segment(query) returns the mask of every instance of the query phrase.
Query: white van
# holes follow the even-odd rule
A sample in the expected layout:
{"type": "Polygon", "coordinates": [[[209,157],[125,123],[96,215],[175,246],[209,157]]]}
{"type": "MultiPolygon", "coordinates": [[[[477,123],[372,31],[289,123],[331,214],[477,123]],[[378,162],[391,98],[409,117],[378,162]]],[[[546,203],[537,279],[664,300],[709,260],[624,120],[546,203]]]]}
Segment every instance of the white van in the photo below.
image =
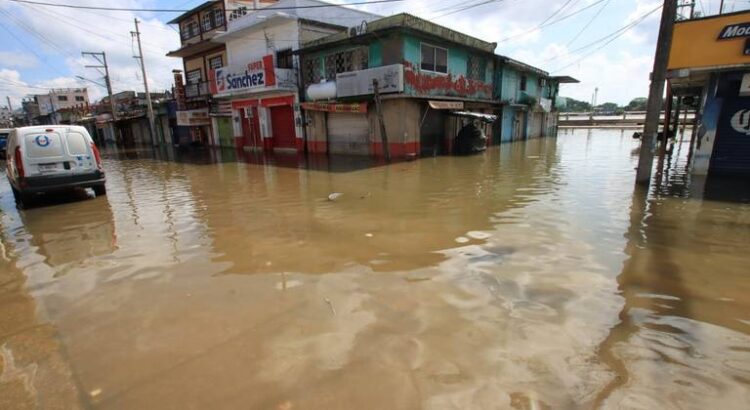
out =
{"type": "Polygon", "coordinates": [[[6,159],[7,175],[17,202],[20,206],[36,193],[75,188],[92,188],[97,196],[106,194],[105,177],[100,154],[88,132],[84,127],[65,125],[49,125],[16,128],[11,131],[7,142],[6,159]]]}

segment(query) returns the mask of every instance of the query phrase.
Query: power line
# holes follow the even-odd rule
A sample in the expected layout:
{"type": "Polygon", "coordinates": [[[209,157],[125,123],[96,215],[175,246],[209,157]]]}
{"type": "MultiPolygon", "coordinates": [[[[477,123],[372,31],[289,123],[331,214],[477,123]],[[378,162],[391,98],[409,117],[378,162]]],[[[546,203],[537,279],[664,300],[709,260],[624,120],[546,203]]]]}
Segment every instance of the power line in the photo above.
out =
{"type": "Polygon", "coordinates": [[[472,4],[458,9],[454,11],[451,11],[432,18],[436,19],[444,17],[450,15],[468,10],[474,8],[491,3],[497,1],[503,1],[501,0],[483,0],[478,3],[472,4]]]}
{"type": "MultiPolygon", "coordinates": [[[[36,52],[34,48],[30,46],[23,40],[19,37],[11,30],[0,21],[0,27],[1,27],[20,43],[26,47],[30,51],[38,58],[42,61],[47,62],[47,59],[43,57],[38,53],[36,52]]],[[[52,69],[62,76],[66,76],[56,67],[58,66],[54,65],[49,65],[52,69]]]]}
{"type": "Polygon", "coordinates": [[[563,21],[599,4],[608,0],[598,0],[575,11],[561,17],[553,21],[550,21],[544,24],[540,24],[531,29],[515,35],[509,36],[499,40],[499,42],[504,42],[515,38],[524,36],[529,34],[535,31],[563,21]]]}
{"type": "Polygon", "coordinates": [[[602,6],[589,21],[571,40],[570,39],[566,45],[566,47],[570,45],[578,39],[582,34],[598,17],[606,7],[609,4],[610,0],[607,0],[602,6]]]}
{"type": "MultiPolygon", "coordinates": [[[[96,6],[88,6],[68,4],[59,4],[35,1],[27,0],[9,0],[13,2],[32,4],[45,6],[78,9],[97,10],[114,11],[165,13],[181,13],[190,11],[193,9],[159,9],[137,8],[119,8],[96,6]]],[[[332,7],[359,5],[364,5],[384,3],[401,2],[406,0],[370,0],[350,3],[338,4],[326,4],[299,6],[281,7],[267,7],[258,10],[287,10],[332,7]]],[[[227,11],[233,11],[228,9],[227,11]]]]}
{"type": "Polygon", "coordinates": [[[553,18],[558,14],[570,4],[572,0],[567,0],[564,4],[539,24],[539,26],[542,26],[553,18]]]}
{"type": "MultiPolygon", "coordinates": [[[[608,45],[645,20],[648,16],[661,9],[661,5],[643,15],[631,23],[614,32],[596,41],[598,42],[608,37],[613,37],[590,52],[582,56],[582,57],[568,65],[553,70],[550,72],[557,72],[578,64],[586,58],[600,50],[608,45]]],[[[583,47],[587,47],[595,43],[591,43],[583,47]]]]}

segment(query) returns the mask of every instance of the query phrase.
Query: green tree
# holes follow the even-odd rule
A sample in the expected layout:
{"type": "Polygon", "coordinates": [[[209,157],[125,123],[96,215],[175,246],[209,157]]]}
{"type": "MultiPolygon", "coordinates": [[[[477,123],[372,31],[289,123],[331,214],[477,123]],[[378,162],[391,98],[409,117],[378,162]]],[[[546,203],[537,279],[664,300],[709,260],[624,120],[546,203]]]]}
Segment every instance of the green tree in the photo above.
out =
{"type": "Polygon", "coordinates": [[[582,101],[567,97],[562,97],[566,99],[566,103],[564,107],[560,107],[560,112],[587,112],[591,110],[591,104],[587,102],[582,101]]]}
{"type": "Polygon", "coordinates": [[[625,108],[628,111],[645,111],[648,99],[644,97],[633,98],[625,108]]]}

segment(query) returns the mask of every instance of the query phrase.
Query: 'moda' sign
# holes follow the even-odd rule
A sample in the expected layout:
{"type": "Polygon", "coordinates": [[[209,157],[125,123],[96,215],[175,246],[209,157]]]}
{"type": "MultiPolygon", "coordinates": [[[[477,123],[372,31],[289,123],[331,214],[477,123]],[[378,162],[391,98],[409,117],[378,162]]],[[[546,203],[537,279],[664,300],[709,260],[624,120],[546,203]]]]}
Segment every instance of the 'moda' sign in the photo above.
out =
{"type": "Polygon", "coordinates": [[[276,83],[273,64],[273,55],[268,55],[259,60],[255,61],[242,66],[232,66],[219,68],[215,70],[215,90],[214,94],[227,94],[251,90],[265,87],[274,86],[276,83]]]}
{"type": "Polygon", "coordinates": [[[723,28],[718,36],[718,40],[724,40],[738,38],[746,37],[750,37],[750,22],[741,23],[728,25],[723,28]]]}

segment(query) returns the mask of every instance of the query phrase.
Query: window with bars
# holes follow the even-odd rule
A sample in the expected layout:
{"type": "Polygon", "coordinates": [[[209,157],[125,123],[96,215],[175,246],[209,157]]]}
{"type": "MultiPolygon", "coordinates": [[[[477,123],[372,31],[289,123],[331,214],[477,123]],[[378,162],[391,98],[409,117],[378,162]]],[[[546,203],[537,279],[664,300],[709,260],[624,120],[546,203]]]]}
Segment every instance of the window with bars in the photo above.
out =
{"type": "Polygon", "coordinates": [[[320,72],[321,60],[317,56],[312,58],[305,58],[303,66],[303,80],[305,84],[312,84],[320,82],[321,78],[320,72]]]}
{"type": "Polygon", "coordinates": [[[423,43],[421,45],[421,60],[420,69],[440,73],[447,73],[448,71],[447,67],[448,57],[447,49],[434,46],[423,43]]]}
{"type": "Polygon", "coordinates": [[[189,71],[186,74],[186,82],[189,84],[193,84],[198,83],[202,81],[202,77],[200,69],[189,71]]]}
{"type": "Polygon", "coordinates": [[[202,26],[203,32],[207,32],[212,30],[213,29],[212,18],[212,13],[207,13],[203,15],[202,20],[202,26]]]}
{"type": "Polygon", "coordinates": [[[192,21],[182,26],[181,31],[181,36],[182,40],[186,40],[194,37],[198,35],[200,30],[196,21],[192,21]]]}
{"type": "Polygon", "coordinates": [[[475,55],[469,55],[467,61],[467,78],[472,80],[483,81],[485,80],[485,73],[486,63],[484,59],[479,56],[475,55]]]}
{"type": "Polygon", "coordinates": [[[527,77],[526,75],[522,75],[520,79],[520,91],[526,91],[527,89],[527,77]]]}
{"type": "Polygon", "coordinates": [[[208,61],[209,67],[209,68],[213,69],[217,69],[223,67],[223,60],[221,55],[210,58],[208,61]]]}
{"type": "Polygon", "coordinates": [[[327,55],[325,58],[325,73],[327,81],[335,79],[336,74],[346,72],[361,70],[368,68],[369,53],[367,48],[362,47],[354,49],[327,55]]]}
{"type": "Polygon", "coordinates": [[[224,25],[224,13],[223,9],[218,8],[213,10],[213,16],[214,28],[218,28],[224,25]]]}

